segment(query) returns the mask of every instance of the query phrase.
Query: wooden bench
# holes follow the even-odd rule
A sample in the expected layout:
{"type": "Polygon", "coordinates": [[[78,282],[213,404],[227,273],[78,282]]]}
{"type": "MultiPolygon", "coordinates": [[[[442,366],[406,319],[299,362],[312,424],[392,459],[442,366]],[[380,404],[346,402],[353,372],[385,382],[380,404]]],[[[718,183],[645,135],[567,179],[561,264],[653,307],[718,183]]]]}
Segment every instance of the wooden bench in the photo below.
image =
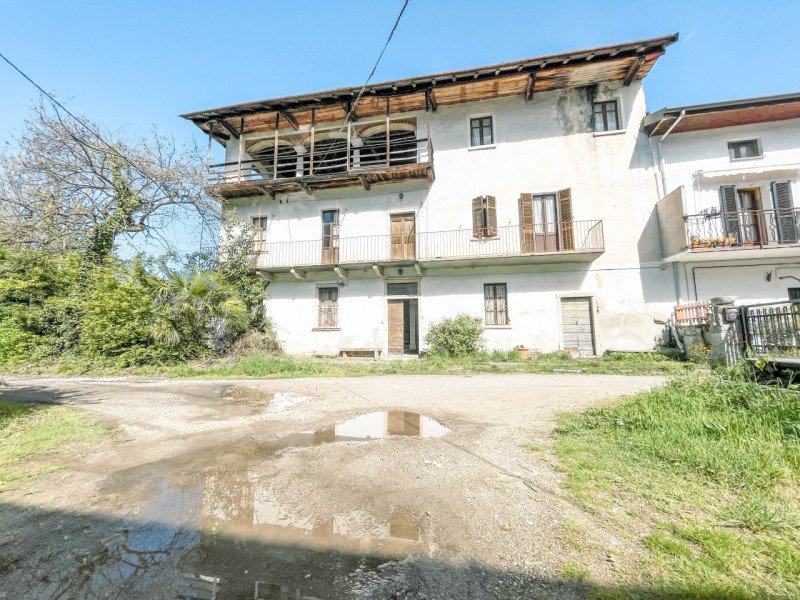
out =
{"type": "Polygon", "coordinates": [[[343,349],[340,349],[339,355],[343,358],[347,358],[353,356],[358,356],[371,355],[375,359],[379,358],[381,350],[377,348],[347,348],[343,349]]]}

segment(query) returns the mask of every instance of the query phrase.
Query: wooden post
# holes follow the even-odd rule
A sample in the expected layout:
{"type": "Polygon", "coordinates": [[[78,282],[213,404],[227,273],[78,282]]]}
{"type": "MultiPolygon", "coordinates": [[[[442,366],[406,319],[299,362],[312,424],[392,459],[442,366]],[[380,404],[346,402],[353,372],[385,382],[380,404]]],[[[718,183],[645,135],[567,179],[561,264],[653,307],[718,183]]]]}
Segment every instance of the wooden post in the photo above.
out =
{"type": "Polygon", "coordinates": [[[211,162],[212,140],[212,126],[213,125],[209,124],[209,130],[207,152],[207,179],[210,179],[211,171],[211,162]]]}
{"type": "Polygon", "coordinates": [[[242,161],[244,149],[244,140],[243,135],[244,122],[244,118],[241,118],[240,123],[239,146],[237,171],[238,175],[237,179],[241,182],[242,178],[242,161]]]}
{"type": "Polygon", "coordinates": [[[351,124],[348,120],[347,127],[347,135],[346,158],[346,171],[349,172],[350,170],[351,142],[351,138],[352,130],[351,124]]]}
{"type": "Polygon", "coordinates": [[[309,175],[313,176],[314,168],[314,159],[315,137],[315,125],[316,121],[315,112],[315,108],[311,108],[311,138],[310,147],[309,170],[309,175]]]}
{"type": "Polygon", "coordinates": [[[390,164],[390,122],[389,118],[390,112],[390,99],[387,95],[386,102],[386,167],[388,168],[390,164]]]}
{"type": "Polygon", "coordinates": [[[275,124],[274,139],[274,146],[273,169],[273,173],[272,178],[273,180],[277,179],[278,155],[278,134],[280,114],[276,112],[275,124]]]}

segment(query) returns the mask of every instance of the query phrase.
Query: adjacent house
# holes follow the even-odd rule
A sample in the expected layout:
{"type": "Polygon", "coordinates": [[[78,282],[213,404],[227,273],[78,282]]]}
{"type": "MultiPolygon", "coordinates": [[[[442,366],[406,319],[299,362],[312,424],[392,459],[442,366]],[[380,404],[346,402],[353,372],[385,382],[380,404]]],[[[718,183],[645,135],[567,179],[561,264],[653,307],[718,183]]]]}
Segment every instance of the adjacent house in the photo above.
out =
{"type": "Polygon", "coordinates": [[[677,301],[688,302],[726,295],[736,296],[739,302],[800,300],[800,209],[795,208],[794,199],[800,192],[800,94],[782,95],[663,109],[646,117],[642,126],[649,137],[657,170],[660,200],[657,211],[660,222],[665,261],[674,267],[677,301]]]}
{"type": "MultiPolygon", "coordinates": [[[[646,110],[642,82],[675,35],[369,85],[272,99],[183,114],[225,148],[225,163],[210,166],[211,183],[227,204],[258,230],[254,267],[268,283],[266,305],[287,352],[334,354],[363,351],[390,354],[419,353],[430,325],[462,312],[482,319],[487,346],[504,350],[519,345],[542,351],[563,349],[584,354],[653,348],[676,301],[674,268],[665,263],[656,202],[663,195],[654,170],[650,137],[670,127],[641,129],[646,110]]],[[[755,135],[769,153],[767,138],[755,135]]],[[[674,216],[683,228],[683,212],[674,216]]]]}

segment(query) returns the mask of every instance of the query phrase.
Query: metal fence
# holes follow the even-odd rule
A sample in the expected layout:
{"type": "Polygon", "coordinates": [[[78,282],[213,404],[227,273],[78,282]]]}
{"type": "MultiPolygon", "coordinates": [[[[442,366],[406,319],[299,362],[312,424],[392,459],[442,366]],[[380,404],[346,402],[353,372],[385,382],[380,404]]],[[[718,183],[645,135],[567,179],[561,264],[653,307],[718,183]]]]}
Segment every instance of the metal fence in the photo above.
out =
{"type": "Polygon", "coordinates": [[[774,302],[742,306],[742,316],[747,346],[754,352],[758,354],[765,354],[771,351],[786,351],[800,348],[800,302],[774,302]]]}

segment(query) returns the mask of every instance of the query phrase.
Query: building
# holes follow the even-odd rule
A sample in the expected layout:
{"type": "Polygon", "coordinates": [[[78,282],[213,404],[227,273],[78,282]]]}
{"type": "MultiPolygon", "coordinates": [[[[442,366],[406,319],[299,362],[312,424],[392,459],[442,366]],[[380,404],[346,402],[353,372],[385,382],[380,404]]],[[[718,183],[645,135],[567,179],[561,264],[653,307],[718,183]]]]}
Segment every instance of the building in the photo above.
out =
{"type": "Polygon", "coordinates": [[[259,229],[255,267],[267,282],[267,310],[288,353],[335,354],[360,351],[400,354],[421,351],[429,326],[461,312],[481,318],[488,348],[507,349],[520,345],[544,352],[564,349],[589,355],[609,350],[651,350],[658,341],[676,298],[674,271],[663,262],[656,203],[659,196],[648,136],[640,127],[646,111],[642,81],[676,35],[370,85],[260,101],[183,114],[225,148],[226,162],[210,166],[211,183],[227,204],[259,229]]]}
{"type": "Polygon", "coordinates": [[[800,194],[800,94],[782,95],[663,109],[646,117],[642,126],[649,137],[657,169],[660,200],[657,211],[662,231],[662,245],[666,262],[673,266],[677,300],[681,302],[704,300],[717,296],[736,296],[740,303],[800,299],[800,223],[793,199],[800,194]]]}

